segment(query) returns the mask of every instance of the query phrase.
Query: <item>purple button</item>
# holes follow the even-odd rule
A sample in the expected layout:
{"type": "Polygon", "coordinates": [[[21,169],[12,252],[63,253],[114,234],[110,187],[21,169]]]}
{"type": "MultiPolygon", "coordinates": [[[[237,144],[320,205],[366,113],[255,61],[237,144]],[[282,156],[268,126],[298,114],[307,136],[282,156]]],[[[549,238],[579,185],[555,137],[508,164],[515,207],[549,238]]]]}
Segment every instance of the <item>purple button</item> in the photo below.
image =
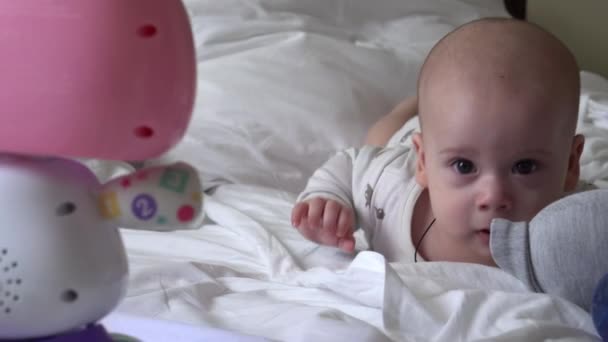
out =
{"type": "Polygon", "coordinates": [[[141,194],[136,196],[132,202],[131,208],[134,215],[138,218],[142,220],[147,220],[151,218],[156,214],[157,210],[157,204],[155,199],[151,196],[147,194],[141,194]]]}

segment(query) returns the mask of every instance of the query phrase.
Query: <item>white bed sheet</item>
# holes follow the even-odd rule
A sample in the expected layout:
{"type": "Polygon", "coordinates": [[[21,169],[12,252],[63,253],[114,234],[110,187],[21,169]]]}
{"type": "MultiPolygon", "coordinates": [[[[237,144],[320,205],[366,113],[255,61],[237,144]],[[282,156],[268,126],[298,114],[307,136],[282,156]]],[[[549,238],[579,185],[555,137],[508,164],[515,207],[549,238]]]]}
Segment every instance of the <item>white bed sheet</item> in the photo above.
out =
{"type": "MultiPolygon", "coordinates": [[[[192,123],[183,141],[168,154],[147,164],[185,160],[200,168],[206,188],[224,184],[204,200],[208,220],[201,229],[166,233],[123,230],[131,271],[129,291],[118,312],[212,327],[283,341],[421,341],[597,340],[589,316],[577,307],[558,298],[526,292],[517,280],[498,269],[457,263],[431,263],[411,265],[387,265],[381,255],[364,251],[355,257],[306,241],[290,226],[289,215],[295,196],[313,170],[337,149],[360,144],[369,125],[415,89],[417,73],[424,56],[437,39],[457,25],[482,16],[505,16],[501,1],[427,0],[187,0],[197,42],[199,83],[198,96],[192,123]]],[[[583,178],[599,185],[608,185],[608,136],[600,127],[608,86],[606,80],[584,72],[584,89],[579,130],[588,136],[582,163],[583,178]]],[[[91,164],[101,177],[119,174],[124,163],[99,163],[91,164]]]]}
{"type": "Polygon", "coordinates": [[[122,231],[130,257],[131,281],[127,296],[119,308],[120,312],[224,329],[284,341],[334,341],[338,339],[357,341],[470,341],[557,340],[597,340],[590,317],[581,309],[566,301],[546,295],[526,292],[519,280],[497,269],[478,265],[455,263],[387,264],[382,256],[374,252],[362,252],[353,258],[334,249],[317,246],[303,239],[289,224],[289,211],[294,199],[292,194],[269,188],[241,185],[224,185],[214,195],[206,197],[206,209],[209,218],[214,221],[197,230],[166,233],[135,231],[122,231]]]}
{"type": "Polygon", "coordinates": [[[582,93],[580,102],[579,115],[578,131],[585,136],[585,145],[581,159],[581,178],[602,188],[608,188],[608,80],[596,74],[585,72],[581,72],[582,88],[582,93]]]}
{"type": "Polygon", "coordinates": [[[114,312],[104,318],[101,323],[107,332],[113,337],[118,336],[122,337],[114,339],[118,341],[173,342],[206,342],[211,341],[234,342],[266,342],[267,340],[261,337],[249,336],[215,328],[197,326],[163,320],[147,318],[114,312]],[[126,336],[130,339],[121,338],[126,336]]]}

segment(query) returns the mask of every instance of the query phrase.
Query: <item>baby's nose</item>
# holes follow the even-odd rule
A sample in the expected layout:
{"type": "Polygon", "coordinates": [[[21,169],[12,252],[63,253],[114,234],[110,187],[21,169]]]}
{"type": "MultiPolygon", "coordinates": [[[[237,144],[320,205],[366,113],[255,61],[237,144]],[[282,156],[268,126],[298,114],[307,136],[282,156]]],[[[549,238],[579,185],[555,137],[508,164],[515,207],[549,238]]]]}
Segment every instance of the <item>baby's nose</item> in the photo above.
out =
{"type": "Polygon", "coordinates": [[[480,210],[485,211],[491,210],[504,212],[510,210],[512,207],[512,197],[510,193],[509,185],[503,180],[497,178],[493,178],[480,184],[481,188],[477,201],[477,205],[480,210]]]}

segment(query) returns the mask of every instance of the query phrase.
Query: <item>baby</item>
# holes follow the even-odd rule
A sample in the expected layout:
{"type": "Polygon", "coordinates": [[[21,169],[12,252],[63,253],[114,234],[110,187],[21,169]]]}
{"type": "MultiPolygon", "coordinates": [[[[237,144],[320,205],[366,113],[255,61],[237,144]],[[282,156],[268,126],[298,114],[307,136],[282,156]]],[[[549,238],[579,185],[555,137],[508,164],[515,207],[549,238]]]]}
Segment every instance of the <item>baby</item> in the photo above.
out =
{"type": "Polygon", "coordinates": [[[489,227],[493,218],[502,218],[514,221],[528,221],[545,206],[577,188],[579,177],[579,160],[584,144],[583,136],[575,134],[580,90],[579,69],[573,56],[561,42],[535,25],[510,19],[482,19],[461,26],[438,42],[429,54],[422,68],[418,82],[418,98],[406,101],[376,127],[379,141],[399,129],[417,103],[421,131],[412,135],[411,142],[387,147],[364,146],[340,152],[314,173],[292,211],[292,224],[307,238],[318,243],[338,247],[347,252],[355,251],[353,231],[359,227],[363,229],[372,249],[384,255],[388,261],[414,262],[419,260],[468,262],[496,266],[489,248],[489,227]]]}

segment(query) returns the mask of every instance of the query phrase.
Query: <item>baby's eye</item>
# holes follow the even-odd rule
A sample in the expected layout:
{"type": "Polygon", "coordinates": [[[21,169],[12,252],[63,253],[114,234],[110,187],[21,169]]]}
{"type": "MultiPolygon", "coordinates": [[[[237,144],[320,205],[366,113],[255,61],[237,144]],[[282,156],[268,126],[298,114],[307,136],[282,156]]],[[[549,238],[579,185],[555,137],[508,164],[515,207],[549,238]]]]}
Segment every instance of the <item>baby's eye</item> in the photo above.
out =
{"type": "Polygon", "coordinates": [[[457,159],[459,160],[455,160],[452,164],[452,167],[454,167],[458,173],[463,174],[467,174],[471,173],[475,171],[475,165],[471,161],[464,159],[457,159]]]}
{"type": "Polygon", "coordinates": [[[535,161],[528,159],[524,159],[526,160],[521,160],[515,163],[515,164],[512,169],[512,172],[518,174],[526,175],[536,171],[537,167],[537,163],[535,161]]]}

